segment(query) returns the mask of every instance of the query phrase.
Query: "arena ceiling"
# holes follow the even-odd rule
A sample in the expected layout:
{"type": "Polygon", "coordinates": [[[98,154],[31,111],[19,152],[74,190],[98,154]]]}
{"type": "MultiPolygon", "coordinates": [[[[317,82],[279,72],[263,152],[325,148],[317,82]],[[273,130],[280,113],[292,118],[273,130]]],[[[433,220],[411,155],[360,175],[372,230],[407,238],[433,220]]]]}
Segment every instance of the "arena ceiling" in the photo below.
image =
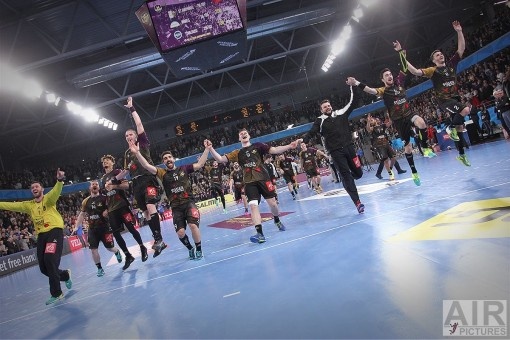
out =
{"type": "MultiPolygon", "coordinates": [[[[29,100],[20,95],[0,93],[0,154],[3,168],[10,168],[10,164],[29,166],[47,159],[58,160],[65,154],[85,154],[88,150],[97,149],[98,154],[123,142],[123,130],[131,124],[123,108],[127,96],[132,95],[147,131],[156,128],[172,128],[178,122],[185,122],[192,116],[201,118],[213,112],[237,108],[261,100],[267,100],[306,81],[313,87],[328,77],[337,77],[345,71],[372,73],[389,60],[394,64],[395,56],[390,42],[398,37],[409,49],[410,53],[427,53],[452,36],[451,21],[460,20],[465,26],[479,20],[485,1],[473,0],[377,0],[371,8],[367,8],[359,23],[353,22],[353,34],[345,51],[327,74],[320,69],[330,50],[330,45],[348,21],[359,1],[351,0],[248,0],[248,54],[244,62],[213,70],[183,79],[176,78],[161,59],[133,12],[142,4],[142,0],[75,0],[0,0],[0,53],[2,63],[26,77],[38,80],[44,89],[53,91],[64,98],[98,110],[102,116],[119,123],[119,129],[115,131],[84,123],[64,108],[49,104],[43,99],[29,100]]],[[[1,83],[10,81],[2,76],[1,83]]]]}

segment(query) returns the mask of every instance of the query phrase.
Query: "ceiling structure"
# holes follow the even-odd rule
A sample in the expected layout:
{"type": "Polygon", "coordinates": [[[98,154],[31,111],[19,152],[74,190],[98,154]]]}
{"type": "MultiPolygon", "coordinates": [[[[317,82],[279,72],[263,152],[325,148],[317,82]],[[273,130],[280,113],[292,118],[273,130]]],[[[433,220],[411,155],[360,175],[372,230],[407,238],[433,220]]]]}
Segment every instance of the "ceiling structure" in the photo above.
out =
{"type": "MultiPolygon", "coordinates": [[[[128,96],[133,96],[139,113],[147,131],[154,129],[172,129],[176,125],[220,111],[234,109],[307,87],[311,90],[349,71],[360,79],[388,63],[396,64],[391,42],[397,38],[407,47],[410,54],[428,53],[454,34],[450,21],[460,20],[464,25],[478,21],[485,2],[476,0],[378,0],[371,8],[363,8],[365,14],[358,24],[349,19],[359,2],[355,0],[247,0],[248,29],[248,52],[244,62],[212,70],[183,79],[176,78],[161,58],[133,13],[142,4],[141,0],[111,0],[107,1],[81,0],[0,0],[0,54],[2,62],[25,77],[38,80],[44,89],[54,92],[61,97],[95,109],[104,117],[120,124],[116,132],[78,119],[62,107],[56,107],[41,99],[33,101],[10,94],[0,93],[0,159],[2,167],[9,168],[9,164],[26,165],[46,159],[59,159],[65,154],[85,155],[92,149],[101,154],[115,148],[125,149],[123,131],[132,124],[122,105],[128,96]],[[321,71],[321,67],[341,29],[350,20],[354,30],[346,49],[327,73],[321,71]]],[[[1,82],[9,81],[2,76],[1,82]]]]}

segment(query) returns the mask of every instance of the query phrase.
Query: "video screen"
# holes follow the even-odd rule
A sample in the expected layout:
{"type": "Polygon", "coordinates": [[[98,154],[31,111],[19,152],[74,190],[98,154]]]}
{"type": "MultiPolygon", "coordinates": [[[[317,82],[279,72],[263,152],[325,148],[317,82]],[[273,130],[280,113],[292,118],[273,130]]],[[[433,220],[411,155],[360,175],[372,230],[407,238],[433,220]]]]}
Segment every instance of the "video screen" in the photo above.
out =
{"type": "Polygon", "coordinates": [[[186,1],[172,0],[156,0],[147,4],[154,28],[157,35],[162,52],[166,52],[181,47],[243,29],[243,23],[236,0],[190,0],[186,1]]]}

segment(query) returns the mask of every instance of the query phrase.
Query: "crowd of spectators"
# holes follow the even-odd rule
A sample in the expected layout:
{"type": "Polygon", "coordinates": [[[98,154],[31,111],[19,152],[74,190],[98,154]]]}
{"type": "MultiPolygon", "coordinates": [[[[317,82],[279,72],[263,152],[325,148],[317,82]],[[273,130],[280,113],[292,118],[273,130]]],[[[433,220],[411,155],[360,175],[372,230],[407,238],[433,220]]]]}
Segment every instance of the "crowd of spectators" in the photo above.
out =
{"type": "MultiPolygon", "coordinates": [[[[206,132],[166,141],[153,145],[152,154],[158,155],[165,150],[170,150],[177,158],[201,153],[203,149],[203,140],[208,137],[216,147],[238,143],[238,130],[249,124],[250,133],[253,138],[286,129],[291,124],[295,126],[312,122],[318,114],[318,101],[324,98],[302,102],[300,110],[283,109],[278,112],[269,112],[242,123],[233,123],[206,132]]],[[[485,110],[493,101],[492,93],[494,89],[510,82],[510,54],[507,48],[502,51],[460,73],[458,77],[459,93],[463,101],[472,105],[474,114],[485,110]]],[[[23,214],[0,211],[0,256],[33,247],[33,223],[23,214]]],[[[472,53],[510,30],[509,10],[505,7],[493,22],[482,26],[466,36],[466,56],[472,53]]],[[[44,187],[52,187],[54,183],[54,169],[39,168],[18,172],[0,171],[0,189],[19,189],[28,188],[33,180],[40,180],[44,187]]],[[[445,113],[440,111],[434,101],[432,91],[427,91],[411,99],[412,110],[423,117],[430,126],[439,126],[448,119],[445,113]]],[[[65,164],[66,180],[74,183],[102,177],[103,171],[100,162],[96,159],[87,159],[78,164],[65,164]]],[[[82,200],[87,193],[77,193],[60,197],[57,207],[65,220],[65,235],[70,236],[77,232],[73,228],[82,200]]],[[[207,174],[208,166],[192,176],[194,194],[199,201],[212,197],[207,174]]],[[[356,132],[362,143],[370,143],[365,127],[366,119],[362,117],[350,122],[352,132],[356,132]]],[[[327,99],[331,101],[333,108],[343,107],[348,100],[348,95],[331,94],[327,99]]],[[[224,167],[224,188],[227,192],[230,169],[228,165],[224,167]]],[[[413,76],[408,76],[408,84],[415,84],[424,80],[413,76]]],[[[371,104],[374,98],[369,95],[363,95],[362,104],[371,104]]],[[[452,55],[456,48],[456,42],[452,42],[452,46],[446,48],[446,55],[452,55]]],[[[384,109],[371,115],[386,120],[384,109]]],[[[288,143],[289,139],[271,142],[275,145],[288,143]]],[[[297,159],[297,151],[293,150],[288,155],[297,159]]],[[[123,164],[122,157],[118,157],[117,167],[123,164]]],[[[311,140],[313,144],[320,145],[320,140],[311,140]]],[[[373,86],[383,83],[374,79],[373,86]]],[[[419,66],[429,65],[424,61],[419,66]]],[[[484,131],[479,127],[479,133],[484,131]]],[[[434,137],[429,138],[434,143],[434,137]]]]}

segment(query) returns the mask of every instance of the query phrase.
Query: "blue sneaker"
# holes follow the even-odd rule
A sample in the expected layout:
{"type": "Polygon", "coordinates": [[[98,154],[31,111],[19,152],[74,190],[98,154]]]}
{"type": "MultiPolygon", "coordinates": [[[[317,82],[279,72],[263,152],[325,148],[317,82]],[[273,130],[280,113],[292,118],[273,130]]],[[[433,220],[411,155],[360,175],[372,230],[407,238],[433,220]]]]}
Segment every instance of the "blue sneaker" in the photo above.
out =
{"type": "Polygon", "coordinates": [[[69,278],[69,279],[65,281],[66,288],[70,290],[72,288],[73,282],[72,284],[71,274],[71,270],[69,269],[67,270],[69,278]]]}
{"type": "Polygon", "coordinates": [[[62,292],[60,295],[56,297],[52,296],[47,300],[45,304],[48,305],[53,304],[58,301],[64,299],[64,295],[62,292]]]}
{"type": "Polygon", "coordinates": [[[280,221],[276,223],[275,223],[279,230],[281,231],[285,231],[286,229],[282,222],[280,221]]]}
{"type": "Polygon", "coordinates": [[[195,249],[193,248],[191,249],[189,249],[189,260],[195,260],[196,258],[195,253],[195,249]]]}
{"type": "Polygon", "coordinates": [[[266,240],[263,234],[258,233],[255,235],[250,237],[250,241],[254,243],[264,243],[266,240]]]}
{"type": "Polygon", "coordinates": [[[120,250],[118,250],[115,254],[117,260],[119,264],[120,263],[122,262],[122,253],[121,255],[120,250]]]}
{"type": "Polygon", "coordinates": [[[104,276],[105,273],[103,268],[99,268],[97,272],[97,276],[100,277],[104,276]]]}
{"type": "Polygon", "coordinates": [[[198,251],[198,249],[195,253],[195,259],[193,260],[201,260],[203,258],[203,254],[202,251],[198,251]]]}

